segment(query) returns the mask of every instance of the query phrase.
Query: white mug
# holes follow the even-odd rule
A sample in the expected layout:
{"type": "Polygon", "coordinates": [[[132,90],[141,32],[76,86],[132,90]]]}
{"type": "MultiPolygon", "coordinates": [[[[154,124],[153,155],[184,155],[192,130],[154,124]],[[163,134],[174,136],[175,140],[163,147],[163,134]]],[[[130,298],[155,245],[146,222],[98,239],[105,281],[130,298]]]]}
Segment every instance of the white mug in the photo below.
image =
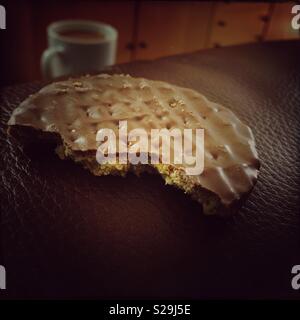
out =
{"type": "Polygon", "coordinates": [[[107,66],[115,63],[118,33],[116,29],[109,25],[93,21],[83,20],[64,20],[50,24],[47,29],[48,39],[48,48],[43,53],[41,60],[41,68],[43,76],[47,79],[52,79],[56,77],[67,75],[76,75],[100,70],[107,66]],[[98,38],[83,39],[79,37],[68,37],[67,33],[72,31],[99,34],[98,38]]]}

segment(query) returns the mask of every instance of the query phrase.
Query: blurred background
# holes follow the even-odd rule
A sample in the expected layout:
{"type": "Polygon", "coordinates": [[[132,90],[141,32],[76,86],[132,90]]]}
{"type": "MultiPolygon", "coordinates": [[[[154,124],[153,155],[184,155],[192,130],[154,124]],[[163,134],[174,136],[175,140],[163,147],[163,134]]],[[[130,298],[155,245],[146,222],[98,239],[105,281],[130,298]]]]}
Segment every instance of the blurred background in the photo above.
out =
{"type": "Polygon", "coordinates": [[[58,1],[10,0],[1,2],[6,8],[7,30],[0,30],[1,42],[1,85],[7,85],[41,79],[40,62],[41,53],[47,48],[46,27],[53,21],[64,19],[90,19],[108,23],[115,27],[119,33],[117,56],[117,63],[124,63],[142,59],[153,59],[165,56],[196,51],[206,49],[246,43],[276,40],[299,39],[299,31],[292,30],[291,23],[291,9],[295,2],[251,2],[223,1],[198,2],[194,1],[134,1],[62,0],[58,1]]]}

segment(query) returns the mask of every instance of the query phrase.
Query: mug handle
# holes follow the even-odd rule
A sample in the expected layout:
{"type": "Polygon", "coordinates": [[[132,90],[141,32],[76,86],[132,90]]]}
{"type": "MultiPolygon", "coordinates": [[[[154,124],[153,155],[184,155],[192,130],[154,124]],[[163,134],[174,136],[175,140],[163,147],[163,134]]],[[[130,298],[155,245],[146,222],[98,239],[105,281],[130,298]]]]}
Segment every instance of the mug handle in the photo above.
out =
{"type": "Polygon", "coordinates": [[[43,52],[41,59],[41,68],[43,76],[46,79],[52,79],[51,64],[52,59],[55,55],[60,54],[64,52],[64,49],[61,47],[50,47],[43,52]]]}

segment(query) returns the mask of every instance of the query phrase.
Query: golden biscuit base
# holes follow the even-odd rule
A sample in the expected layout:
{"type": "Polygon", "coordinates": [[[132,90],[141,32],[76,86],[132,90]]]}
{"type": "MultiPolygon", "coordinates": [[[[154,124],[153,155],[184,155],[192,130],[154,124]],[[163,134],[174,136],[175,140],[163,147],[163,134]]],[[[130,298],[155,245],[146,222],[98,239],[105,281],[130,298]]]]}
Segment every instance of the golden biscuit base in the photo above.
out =
{"type": "Polygon", "coordinates": [[[43,132],[54,133],[58,134],[61,141],[56,149],[58,155],[62,158],[70,158],[79,163],[96,175],[118,174],[124,176],[129,170],[138,174],[145,171],[158,172],[164,179],[166,183],[174,185],[190,195],[202,204],[204,213],[208,214],[230,212],[229,208],[250,192],[256,182],[260,164],[258,159],[253,135],[250,128],[241,122],[230,110],[210,101],[198,92],[187,88],[183,88],[163,82],[131,77],[127,75],[113,75],[101,74],[94,76],[89,76],[52,83],[43,88],[37,93],[30,96],[15,109],[8,123],[12,127],[28,126],[43,132]],[[173,128],[186,129],[204,129],[204,171],[198,175],[186,175],[184,164],[150,164],[145,165],[119,164],[99,164],[96,160],[96,151],[99,145],[95,138],[99,129],[110,128],[118,135],[119,120],[127,120],[128,130],[139,128],[145,129],[149,134],[151,129],[173,128]]]}

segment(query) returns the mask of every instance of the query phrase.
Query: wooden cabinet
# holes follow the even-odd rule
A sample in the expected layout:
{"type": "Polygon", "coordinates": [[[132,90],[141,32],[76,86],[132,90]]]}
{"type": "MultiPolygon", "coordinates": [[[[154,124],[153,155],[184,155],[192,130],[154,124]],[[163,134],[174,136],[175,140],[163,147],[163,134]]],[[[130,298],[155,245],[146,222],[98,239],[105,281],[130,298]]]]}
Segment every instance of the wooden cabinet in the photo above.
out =
{"type": "Polygon", "coordinates": [[[1,31],[4,42],[1,46],[2,59],[0,69],[6,78],[3,83],[9,84],[19,82],[41,79],[40,64],[41,53],[47,48],[47,39],[46,28],[52,22],[63,19],[85,19],[101,21],[112,25],[118,30],[119,34],[117,56],[117,64],[132,61],[136,59],[151,59],[171,55],[190,52],[207,48],[270,40],[293,39],[299,38],[299,31],[292,30],[291,23],[292,16],[291,9],[295,2],[272,3],[268,2],[232,2],[216,1],[206,2],[184,1],[139,1],[61,0],[43,1],[25,0],[21,1],[13,0],[3,0],[7,14],[7,29],[1,31]]]}
{"type": "Polygon", "coordinates": [[[29,81],[40,78],[39,73],[35,67],[36,62],[34,52],[34,39],[32,33],[32,25],[31,8],[28,1],[20,1],[17,6],[12,2],[0,2],[5,6],[6,12],[6,30],[0,30],[0,86],[29,81]]]}
{"type": "Polygon", "coordinates": [[[268,40],[292,39],[299,38],[299,32],[292,29],[290,24],[292,18],[291,9],[295,2],[277,3],[261,3],[223,2],[225,1],[211,2],[158,1],[156,2],[143,2],[139,3],[137,13],[137,28],[133,42],[135,48],[132,55],[133,59],[152,59],[164,56],[189,52],[206,48],[240,44],[268,40]]]}
{"type": "Polygon", "coordinates": [[[212,13],[213,3],[203,2],[168,2],[154,1],[152,2],[141,2],[139,6],[138,15],[138,22],[135,58],[140,59],[151,59],[163,56],[176,54],[198,50],[204,48],[206,43],[209,29],[209,23],[212,13]]]}

